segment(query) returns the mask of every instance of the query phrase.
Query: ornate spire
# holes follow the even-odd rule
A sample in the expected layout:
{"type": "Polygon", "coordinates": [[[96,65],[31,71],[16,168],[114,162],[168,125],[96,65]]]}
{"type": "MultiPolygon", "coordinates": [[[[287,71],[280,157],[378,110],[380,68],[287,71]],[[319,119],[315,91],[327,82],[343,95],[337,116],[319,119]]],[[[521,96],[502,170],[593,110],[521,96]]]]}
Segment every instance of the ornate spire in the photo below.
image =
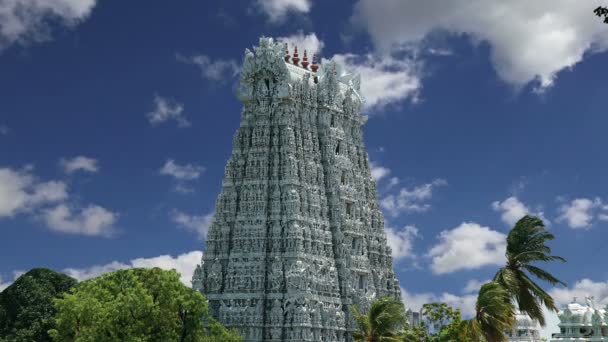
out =
{"type": "Polygon", "coordinates": [[[311,64],[308,61],[307,52],[308,51],[304,50],[303,60],[301,64],[304,69],[307,69],[309,64],[311,64]]]}
{"type": "Polygon", "coordinates": [[[311,70],[316,73],[319,67],[319,65],[317,63],[318,56],[315,54],[314,54],[312,59],[313,61],[311,66],[311,70]]]}
{"type": "Polygon", "coordinates": [[[308,56],[306,56],[306,50],[304,50],[304,58],[302,60],[302,68],[307,69],[308,69],[308,65],[311,63],[308,63],[308,56]]]}
{"type": "Polygon", "coordinates": [[[286,43],[284,44],[285,50],[285,54],[284,58],[285,62],[289,62],[291,57],[289,51],[288,47],[288,43],[286,43]]]}
{"type": "Polygon", "coordinates": [[[297,66],[299,63],[300,59],[298,53],[297,46],[295,46],[294,52],[292,60],[293,64],[297,66]]]}

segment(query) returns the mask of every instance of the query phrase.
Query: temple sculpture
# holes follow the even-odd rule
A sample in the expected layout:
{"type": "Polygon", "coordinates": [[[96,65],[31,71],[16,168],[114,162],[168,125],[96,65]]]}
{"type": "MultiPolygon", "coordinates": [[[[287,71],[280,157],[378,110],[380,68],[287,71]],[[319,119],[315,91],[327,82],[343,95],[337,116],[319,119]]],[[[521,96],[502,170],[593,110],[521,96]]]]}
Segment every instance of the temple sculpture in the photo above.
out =
{"type": "Polygon", "coordinates": [[[585,306],[578,303],[576,297],[559,312],[558,315],[560,321],[559,326],[559,333],[552,334],[551,342],[589,341],[608,341],[608,304],[603,308],[598,308],[595,302],[595,298],[591,296],[585,296],[585,306]]]}
{"type": "Polygon", "coordinates": [[[262,37],[253,52],[246,48],[237,96],[243,104],[240,126],[233,140],[233,151],[227,163],[221,192],[217,199],[214,217],[209,230],[202,262],[196,269],[193,278],[193,287],[208,297],[210,313],[227,327],[237,329],[247,341],[352,341],[351,333],[356,325],[350,309],[353,304],[365,312],[372,301],[383,296],[400,297],[400,287],[395,275],[384,227],[384,218],[378,206],[376,185],[371,173],[361,128],[367,119],[361,115],[362,100],[359,76],[346,73],[333,61],[321,65],[304,50],[302,56],[295,48],[292,55],[284,45],[262,37]]]}
{"type": "Polygon", "coordinates": [[[546,341],[541,338],[540,333],[541,328],[539,323],[535,320],[531,319],[530,316],[516,309],[515,315],[516,323],[512,328],[512,330],[506,332],[507,337],[509,342],[541,342],[546,341]]]}

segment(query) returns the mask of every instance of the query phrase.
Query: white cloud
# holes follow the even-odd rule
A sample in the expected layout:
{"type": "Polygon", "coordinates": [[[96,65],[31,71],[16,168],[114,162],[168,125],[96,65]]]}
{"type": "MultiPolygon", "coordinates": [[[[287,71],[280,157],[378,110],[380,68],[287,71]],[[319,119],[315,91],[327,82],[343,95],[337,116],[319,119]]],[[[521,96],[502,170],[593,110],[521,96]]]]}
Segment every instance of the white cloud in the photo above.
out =
{"type": "Polygon", "coordinates": [[[420,65],[412,59],[400,59],[387,55],[376,55],[368,54],[364,55],[344,54],[336,54],[330,59],[344,66],[345,70],[359,74],[362,80],[361,85],[361,93],[365,100],[365,106],[364,111],[368,113],[381,110],[387,105],[397,103],[407,99],[417,102],[419,93],[421,87],[420,74],[420,65]]]}
{"type": "Polygon", "coordinates": [[[194,180],[199,178],[202,172],[204,172],[205,168],[199,165],[193,164],[178,165],[173,159],[168,159],[160,170],[160,175],[167,175],[172,177],[178,180],[194,180]]]}
{"type": "Polygon", "coordinates": [[[539,0],[532,2],[525,0],[515,0],[497,3],[484,0],[457,0],[446,2],[442,0],[412,1],[388,0],[360,0],[356,5],[353,20],[368,30],[376,47],[382,51],[386,51],[397,45],[416,43],[423,41],[429,33],[444,30],[452,34],[468,34],[474,44],[485,40],[491,48],[490,57],[499,77],[510,84],[519,87],[535,80],[539,81],[539,91],[553,85],[557,72],[572,67],[582,60],[585,53],[604,51],[608,48],[608,33],[598,20],[593,20],[590,6],[581,6],[578,0],[539,0]]]}
{"type": "Polygon", "coordinates": [[[203,55],[196,55],[187,57],[177,53],[176,57],[178,61],[195,65],[200,69],[202,78],[218,82],[230,80],[239,73],[240,69],[235,60],[212,60],[209,56],[203,55]]]}
{"type": "MultiPolygon", "coordinates": [[[[597,197],[593,199],[583,198],[574,199],[568,204],[561,206],[560,211],[561,214],[558,219],[560,221],[566,221],[570,228],[578,229],[582,228],[587,229],[591,227],[594,218],[598,210],[603,208],[601,199],[597,197]]],[[[603,219],[604,213],[600,213],[598,219],[603,219]]]]}
{"type": "Polygon", "coordinates": [[[104,208],[97,205],[90,205],[82,209],[78,212],[73,212],[73,210],[65,204],[61,204],[53,208],[44,210],[43,217],[49,227],[56,231],[72,234],[78,234],[90,236],[101,236],[110,237],[115,231],[113,226],[118,218],[118,214],[111,212],[104,208]]]}
{"type": "Polygon", "coordinates": [[[44,221],[50,229],[60,232],[75,234],[110,236],[113,230],[112,226],[119,216],[97,205],[90,205],[84,208],[76,207],[69,207],[68,202],[69,196],[66,183],[59,181],[53,181],[41,182],[31,173],[32,167],[21,170],[14,170],[7,168],[0,168],[0,218],[7,217],[12,217],[20,213],[27,213],[44,221]]]}
{"type": "Polygon", "coordinates": [[[205,240],[210,226],[211,225],[214,213],[213,212],[208,214],[199,216],[195,215],[190,215],[174,209],[171,213],[171,219],[182,227],[197,234],[200,240],[205,240]]]}
{"type": "Polygon", "coordinates": [[[8,134],[10,131],[9,127],[5,125],[0,124],[0,135],[8,135],[8,134]]]}
{"type": "Polygon", "coordinates": [[[380,206],[388,213],[393,216],[396,216],[403,213],[419,212],[423,212],[430,209],[430,204],[423,202],[432,198],[433,191],[436,187],[448,185],[446,181],[442,179],[437,179],[429,183],[428,183],[414,187],[413,189],[403,188],[395,195],[391,194],[386,196],[380,200],[380,206]]]}
{"type": "Polygon", "coordinates": [[[502,212],[501,219],[507,224],[511,226],[513,225],[523,217],[531,212],[517,197],[513,196],[508,198],[501,202],[500,201],[496,201],[492,203],[492,208],[496,211],[502,212]]]}
{"type": "Polygon", "coordinates": [[[577,296],[577,302],[584,303],[585,296],[594,296],[597,304],[602,306],[608,303],[608,281],[600,282],[596,282],[590,279],[585,278],[575,282],[575,284],[569,288],[560,287],[556,287],[548,291],[559,306],[572,302],[573,298],[577,296]]]}
{"type": "Polygon", "coordinates": [[[174,101],[174,100],[155,95],[154,99],[155,107],[154,111],[147,113],[147,117],[151,125],[155,125],[166,122],[170,120],[176,121],[179,127],[183,128],[190,127],[191,123],[187,120],[183,114],[184,108],[182,104],[174,101]]]}
{"type": "Polygon", "coordinates": [[[1,292],[6,288],[12,284],[12,281],[4,282],[1,276],[0,277],[0,292],[1,292]]]}
{"type": "Polygon", "coordinates": [[[312,0],[257,0],[256,4],[260,10],[264,12],[268,17],[270,22],[278,23],[283,21],[287,16],[287,14],[291,12],[296,13],[308,13],[312,6],[312,0]]]}
{"type": "Polygon", "coordinates": [[[371,174],[375,181],[377,182],[381,179],[390,174],[390,169],[384,167],[377,164],[373,162],[370,163],[371,169],[371,174]]]}
{"type": "Polygon", "coordinates": [[[442,231],[438,237],[440,241],[430,249],[427,255],[432,258],[431,269],[435,274],[440,274],[449,273],[461,270],[467,270],[476,269],[488,265],[502,265],[505,261],[506,235],[499,232],[472,222],[469,223],[465,222],[453,229],[442,231]]]}
{"type": "Polygon", "coordinates": [[[469,317],[474,315],[477,296],[476,294],[468,294],[460,296],[445,292],[439,295],[428,292],[420,293],[410,293],[402,287],[401,292],[402,300],[406,308],[410,308],[414,311],[420,311],[423,304],[435,302],[444,302],[454,308],[460,309],[464,317],[469,317]]]}
{"type": "Polygon", "coordinates": [[[315,33],[311,33],[306,35],[301,32],[285,37],[280,37],[276,40],[282,43],[287,43],[291,55],[292,54],[296,45],[301,59],[305,50],[307,51],[307,55],[311,63],[314,54],[319,54],[325,44],[318,38],[315,33]]]}
{"type": "Polygon", "coordinates": [[[490,281],[490,279],[488,279],[484,281],[480,281],[475,279],[470,279],[467,283],[463,289],[463,293],[477,293],[482,285],[490,281]]]}
{"type": "Polygon", "coordinates": [[[68,26],[74,26],[87,18],[96,4],[96,0],[54,0],[50,1],[28,0],[5,0],[0,2],[0,51],[14,43],[25,44],[33,42],[47,41],[51,39],[52,28],[49,22],[58,23],[68,26]]]}
{"type": "Polygon", "coordinates": [[[91,158],[83,156],[78,156],[71,159],[60,159],[60,165],[63,169],[66,174],[71,174],[77,171],[82,171],[94,173],[99,171],[98,160],[91,158]]]}
{"type": "Polygon", "coordinates": [[[496,211],[501,213],[501,218],[503,222],[510,226],[514,226],[517,222],[526,215],[530,215],[535,216],[541,219],[545,224],[549,224],[549,220],[544,217],[544,213],[539,211],[537,212],[533,212],[522,202],[515,196],[511,196],[503,201],[496,201],[492,203],[492,208],[496,211]]]}
{"type": "Polygon", "coordinates": [[[396,260],[414,256],[412,251],[413,247],[413,240],[420,237],[419,231],[415,226],[411,225],[406,225],[403,229],[399,230],[389,227],[385,227],[385,231],[387,235],[388,243],[392,250],[392,257],[396,260]]]}
{"type": "Polygon", "coordinates": [[[191,251],[174,257],[170,255],[164,255],[148,258],[137,258],[125,263],[116,261],[111,262],[107,264],[93,266],[85,268],[67,268],[62,271],[80,281],[96,277],[102,274],[122,269],[139,268],[149,268],[158,267],[167,270],[174,269],[181,274],[180,279],[184,285],[191,286],[191,281],[194,270],[197,264],[200,264],[203,253],[200,251],[191,251]]]}
{"type": "Polygon", "coordinates": [[[18,270],[12,272],[12,280],[10,280],[4,281],[1,275],[0,276],[0,292],[1,292],[9,286],[17,279],[26,272],[24,271],[18,270]]]}
{"type": "Polygon", "coordinates": [[[66,184],[60,181],[39,182],[28,170],[15,170],[8,168],[0,168],[0,218],[5,217],[11,217],[20,212],[34,210],[40,206],[64,200],[68,197],[66,184]]]}

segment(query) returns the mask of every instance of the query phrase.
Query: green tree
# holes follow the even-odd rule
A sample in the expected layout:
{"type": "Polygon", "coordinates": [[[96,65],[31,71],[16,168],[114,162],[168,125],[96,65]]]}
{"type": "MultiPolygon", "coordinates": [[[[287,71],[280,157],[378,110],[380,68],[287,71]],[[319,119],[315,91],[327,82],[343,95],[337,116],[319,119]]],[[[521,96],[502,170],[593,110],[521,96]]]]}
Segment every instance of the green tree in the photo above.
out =
{"type": "Polygon", "coordinates": [[[0,340],[11,341],[32,341],[43,342],[52,341],[47,331],[55,327],[55,321],[53,317],[56,311],[52,301],[77,284],[76,280],[64,274],[44,268],[35,268],[21,276],[12,284],[0,293],[0,340]]]}
{"type": "Polygon", "coordinates": [[[179,281],[179,274],[173,270],[168,272],[155,267],[152,269],[132,269],[115,271],[81,283],[63,298],[56,300],[57,313],[56,317],[57,327],[49,332],[55,341],[70,342],[94,342],[126,341],[130,342],[159,341],[222,341],[231,342],[241,341],[240,336],[233,331],[229,331],[208,316],[206,299],[199,293],[185,286],[179,281]]]}
{"type": "Polygon", "coordinates": [[[395,298],[389,297],[383,297],[372,303],[367,315],[362,314],[354,304],[351,308],[358,325],[358,330],[353,333],[353,338],[359,342],[393,342],[402,341],[402,337],[399,331],[404,324],[405,318],[403,303],[395,298]]]}
{"type": "Polygon", "coordinates": [[[432,342],[440,342],[459,341],[460,332],[462,319],[460,310],[452,308],[445,303],[429,303],[423,305],[421,313],[423,320],[423,327],[426,328],[427,334],[425,341],[432,342]]]}
{"type": "Polygon", "coordinates": [[[445,303],[436,302],[424,304],[421,313],[421,320],[420,324],[411,326],[407,325],[402,333],[403,338],[402,341],[407,342],[465,342],[461,337],[463,328],[463,321],[461,315],[460,310],[451,307],[445,303]]]}
{"type": "Polygon", "coordinates": [[[505,266],[499,269],[493,280],[497,282],[506,289],[517,304],[520,310],[539,322],[541,326],[545,326],[545,318],[542,311],[543,304],[547,309],[557,312],[558,310],[552,297],[530,278],[529,274],[552,285],[561,284],[565,286],[566,284],[533,263],[566,260],[562,257],[551,255],[551,248],[546,245],[546,241],[554,239],[554,235],[546,231],[543,221],[536,217],[530,216],[525,216],[516,223],[508,235],[507,240],[506,256],[507,260],[505,266]]]}
{"type": "Polygon", "coordinates": [[[510,300],[510,294],[501,284],[492,281],[485,284],[480,288],[475,309],[475,317],[463,323],[462,328],[460,332],[461,336],[460,341],[471,341],[478,342],[482,341],[495,342],[509,341],[505,332],[511,329],[515,321],[514,307],[510,300]]]}

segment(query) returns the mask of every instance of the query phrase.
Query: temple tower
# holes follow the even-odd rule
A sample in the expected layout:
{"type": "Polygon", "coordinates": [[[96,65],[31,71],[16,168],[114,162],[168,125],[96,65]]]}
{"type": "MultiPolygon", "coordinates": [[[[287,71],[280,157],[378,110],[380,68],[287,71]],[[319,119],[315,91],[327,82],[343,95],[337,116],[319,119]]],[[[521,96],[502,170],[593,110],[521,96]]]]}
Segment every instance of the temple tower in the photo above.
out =
{"type": "Polygon", "coordinates": [[[296,48],[292,57],[285,46],[263,37],[253,52],[246,49],[237,97],[243,104],[240,126],[234,138],[232,155],[227,163],[221,192],[217,200],[214,218],[209,230],[202,264],[196,268],[192,286],[207,296],[211,314],[227,327],[237,328],[247,341],[350,341],[355,324],[349,308],[353,303],[365,311],[373,300],[387,295],[399,298],[400,290],[393,268],[390,248],[387,244],[383,216],[378,206],[375,182],[372,177],[361,129],[365,119],[360,113],[362,104],[359,76],[342,73],[338,65],[330,62],[320,67],[314,59],[311,64],[305,51],[301,60],[296,48]]]}

